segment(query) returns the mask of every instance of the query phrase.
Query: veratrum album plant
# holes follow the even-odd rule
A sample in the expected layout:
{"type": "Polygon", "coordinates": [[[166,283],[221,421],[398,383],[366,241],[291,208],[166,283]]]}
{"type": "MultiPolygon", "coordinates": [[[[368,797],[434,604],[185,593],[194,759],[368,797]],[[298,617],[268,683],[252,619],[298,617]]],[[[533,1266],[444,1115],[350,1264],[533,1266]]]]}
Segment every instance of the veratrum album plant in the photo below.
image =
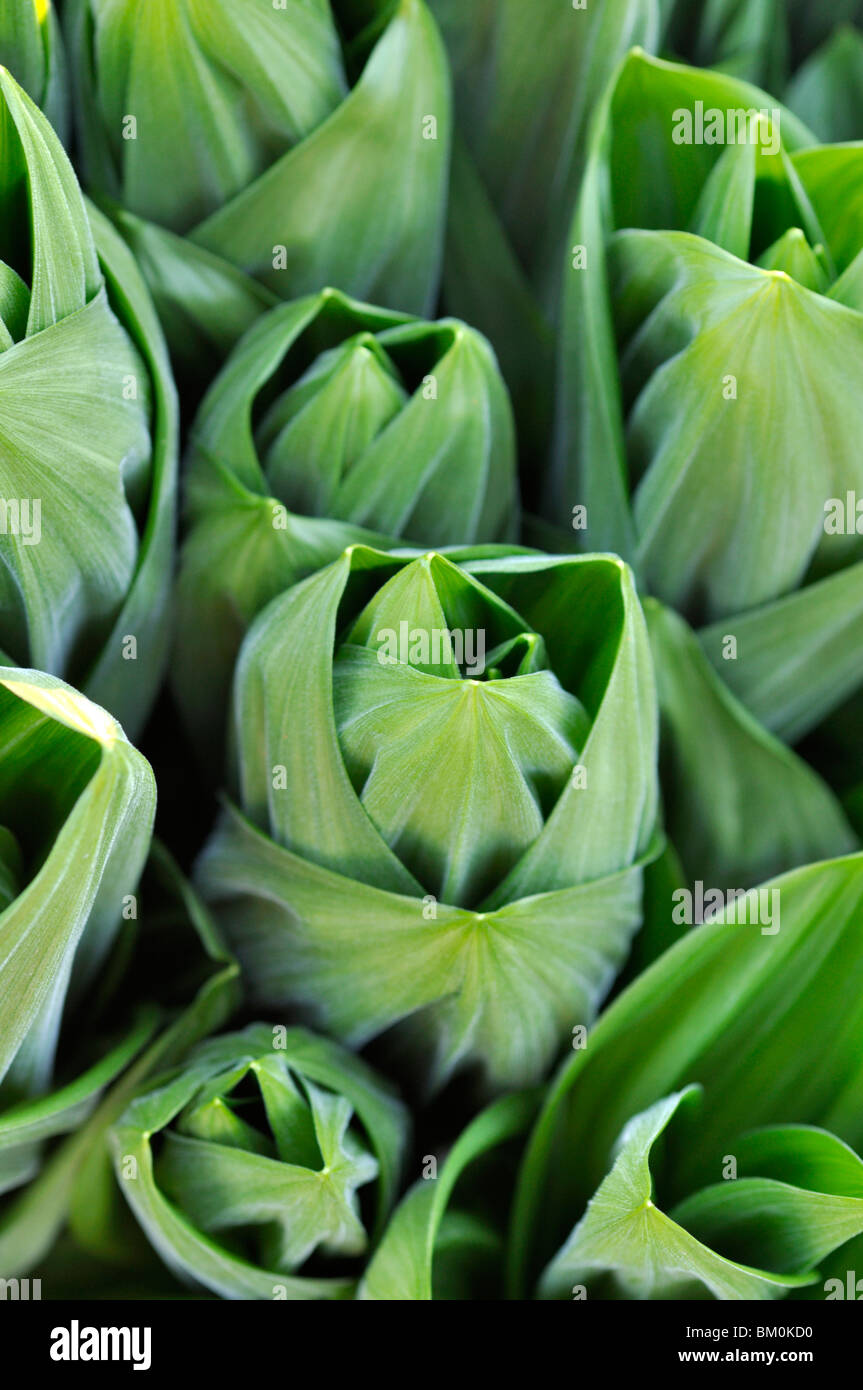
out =
{"type": "Polygon", "coordinates": [[[842,1248],[861,1231],[861,1150],[863,1143],[859,1033],[863,1011],[859,989],[863,857],[858,855],[797,870],[775,882],[783,904],[781,932],[768,936],[724,911],[682,940],[632,983],[601,1017],[587,1045],[563,1067],[552,1085],[524,1160],[516,1212],[511,1269],[514,1290],[528,1288],[537,1277],[542,1297],[583,1297],[600,1281],[600,1297],[673,1298],[767,1299],[825,1293],[824,1275],[844,1268],[842,1248]],[[807,1048],[798,1046],[800,1027],[818,1037],[824,1063],[815,1069],[807,1048]]]}
{"type": "MultiPolygon", "coordinates": [[[[861,538],[845,521],[847,499],[861,492],[856,363],[863,364],[863,319],[857,286],[863,249],[856,199],[863,146],[821,146],[776,99],[733,78],[631,53],[595,115],[588,165],[573,224],[561,343],[557,438],[547,497],[549,516],[571,517],[589,547],[606,546],[632,559],[644,589],[700,630],[698,641],[672,613],[653,605],[650,624],[667,733],[668,825],[691,876],[745,887],[796,864],[855,849],[858,843],[839,805],[819,777],[777,740],[795,745],[860,688],[854,625],[860,626],[861,538]],[[750,785],[744,805],[732,810],[744,777],[750,785]]],[[[852,753],[844,776],[863,780],[852,753]]]]}
{"type": "Polygon", "coordinates": [[[109,205],[142,264],[175,354],[189,368],[222,355],[267,305],[334,284],[350,293],[404,312],[428,313],[435,299],[441,259],[450,136],[450,84],[442,43],[423,0],[283,0],[73,0],[66,6],[81,153],[87,187],[109,205]]]}
{"type": "Polygon", "coordinates": [[[234,685],[232,803],[201,861],[198,877],[245,969],[254,1001],[262,1007],[306,1006],[320,1026],[356,1046],[398,1025],[424,1085],[435,1089],[466,1065],[480,1070],[484,1086],[498,1090],[538,1081],[574,1028],[588,1024],[621,964],[639,920],[642,867],[656,850],[656,715],[647,634],[629,570],[614,557],[450,556],[430,552],[413,560],[354,545],[336,563],[288,591],[261,614],[244,641],[234,685]]]}
{"type": "Polygon", "coordinates": [[[385,1084],[358,1060],[332,1042],[302,1030],[259,1024],[201,1045],[174,1074],[156,1080],[135,1099],[116,1124],[111,1139],[118,1181],[154,1248],[178,1274],[228,1298],[338,1299],[352,1296],[351,1277],[310,1277],[302,1269],[316,1252],[337,1262],[358,1261],[370,1243],[359,1202],[363,1188],[374,1186],[371,1222],[379,1225],[392,1206],[407,1140],[407,1113],[385,1084]]]}
{"type": "Polygon", "coordinates": [[[240,1302],[537,1301],[575,1303],[567,1329],[578,1352],[650,1364],[812,1362],[825,1380],[845,1323],[819,1304],[863,1295],[863,0],[0,0],[0,1303],[45,1300],[50,1338],[28,1341],[39,1318],[3,1318],[4,1349],[22,1357],[174,1368],[178,1345],[201,1381],[291,1372],[296,1334],[289,1310],[244,1314],[240,1302]]]}
{"type": "Polygon", "coordinates": [[[519,522],[514,427],[510,402],[491,347],[479,333],[455,319],[427,322],[359,303],[329,288],[323,292],[274,309],[247,334],[213,384],[192,427],[186,474],[188,532],[177,589],[177,636],[173,682],[192,737],[205,755],[221,760],[220,736],[224,728],[233,664],[247,626],[268,601],[311,572],[331,562],[350,544],[387,544],[390,536],[441,546],[515,540],[519,522]]]}

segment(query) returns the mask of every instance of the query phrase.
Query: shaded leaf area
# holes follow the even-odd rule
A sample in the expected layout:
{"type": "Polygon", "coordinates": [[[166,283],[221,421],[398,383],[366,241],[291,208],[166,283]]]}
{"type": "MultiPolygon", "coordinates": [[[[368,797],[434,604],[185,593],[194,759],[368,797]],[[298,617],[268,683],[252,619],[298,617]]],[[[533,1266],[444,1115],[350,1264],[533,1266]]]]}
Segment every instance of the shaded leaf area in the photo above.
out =
{"type": "MultiPolygon", "coordinates": [[[[160,1282],[160,1262],[130,1215],[115,1179],[106,1137],[110,1128],[148,1077],[179,1061],[195,1043],[226,1024],[241,1002],[238,967],[221,940],[214,923],[164,847],[154,841],[142,881],[139,916],[124,923],[124,931],[111,956],[99,986],[86,1000],[87,1035],[83,1047],[60,1035],[74,1075],[92,1052],[98,1058],[70,1084],[57,1077],[50,1093],[12,1106],[0,1119],[0,1150],[28,1155],[33,1175],[28,1185],[12,1194],[0,1211],[0,1269],[8,1278],[37,1269],[44,1272],[46,1296],[59,1297],[76,1270],[87,1270],[89,1283],[121,1288],[128,1284],[127,1298],[160,1282]]],[[[72,1038],[81,1032],[78,1014],[69,1029],[72,1038]]]]}
{"type": "Polygon", "coordinates": [[[592,112],[619,60],[632,45],[655,51],[663,28],[660,7],[654,0],[611,0],[577,9],[551,0],[536,0],[530,7],[513,0],[466,5],[457,0],[431,0],[431,9],[440,25],[453,68],[458,136],[454,146],[444,267],[444,296],[447,307],[481,329],[494,344],[516,404],[524,463],[524,487],[531,507],[538,502],[537,465],[547,446],[551,422],[549,382],[553,375],[554,333],[566,246],[565,235],[583,173],[592,112]],[[543,208],[542,225],[538,230],[535,209],[543,208]]]}
{"type": "Polygon", "coordinates": [[[668,28],[667,42],[673,49],[701,65],[718,67],[781,95],[787,104],[825,143],[859,139],[863,134],[863,11],[858,0],[836,0],[828,6],[811,6],[803,0],[698,0],[679,0],[668,28]]]}
{"type": "Polygon", "coordinates": [[[496,1169],[512,1144],[520,1139],[535,1113],[537,1097],[526,1093],[502,1098],[479,1113],[457,1138],[439,1171],[415,1183],[403,1198],[392,1217],[360,1283],[356,1298],[367,1301],[430,1301],[502,1296],[503,1241],[500,1221],[489,1211],[488,1194],[496,1169]]]}

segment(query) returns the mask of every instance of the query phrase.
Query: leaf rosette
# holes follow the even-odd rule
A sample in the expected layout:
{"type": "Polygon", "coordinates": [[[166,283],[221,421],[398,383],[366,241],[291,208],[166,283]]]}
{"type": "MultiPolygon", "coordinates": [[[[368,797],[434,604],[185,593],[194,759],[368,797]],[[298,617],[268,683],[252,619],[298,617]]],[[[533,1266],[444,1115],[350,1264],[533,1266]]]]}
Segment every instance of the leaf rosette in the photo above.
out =
{"type": "Polygon", "coordinates": [[[424,0],[287,0],[274,6],[271,0],[71,0],[68,19],[72,68],[76,76],[82,158],[89,187],[109,202],[145,273],[177,359],[192,370],[220,359],[266,306],[334,283],[349,292],[404,311],[428,313],[436,295],[442,246],[450,140],[449,78],[444,50],[424,0]]]}
{"type": "Polygon", "coordinates": [[[586,545],[612,548],[633,562],[645,590],[700,630],[698,642],[657,609],[651,627],[668,732],[669,828],[693,876],[746,887],[796,864],[850,851],[858,844],[828,787],[782,744],[796,744],[860,689],[856,637],[863,613],[863,542],[855,527],[835,524],[835,513],[863,491],[858,442],[863,420],[854,383],[863,364],[863,243],[859,210],[863,145],[818,146],[804,126],[772,97],[724,73],[699,71],[634,52],[623,61],[595,115],[589,157],[570,241],[587,259],[574,260],[565,284],[557,439],[547,501],[558,522],[578,504],[586,508],[586,545]],[[758,790],[747,809],[731,789],[758,766],[758,790]]]}
{"type": "Polygon", "coordinates": [[[93,1029],[125,919],[131,918],[139,876],[149,847],[155,804],[155,784],[150,768],[111,716],[61,681],[36,671],[0,667],[0,1016],[0,1192],[17,1187],[38,1170],[45,1141],[81,1125],[104,1089],[146,1042],[155,1021],[144,1014],[124,1021],[122,1035],[106,1046],[104,1034],[96,1047],[93,1029]]]}
{"type": "Polygon", "coordinates": [[[332,289],[320,293],[274,309],[248,333],[210,389],[193,426],[187,472],[188,533],[179,577],[174,682],[188,725],[201,749],[211,754],[224,726],[231,675],[240,643],[253,617],[273,598],[301,578],[331,562],[351,543],[384,543],[387,535],[439,546],[513,540],[519,519],[512,410],[492,349],[481,335],[457,320],[429,322],[361,304],[332,289]]]}
{"type": "Polygon", "coordinates": [[[256,621],[242,648],[234,689],[233,778],[235,796],[199,865],[200,880],[241,959],[257,1004],[301,1004],[329,1031],[357,1047],[397,1025],[427,1087],[439,1086],[463,1066],[480,1070],[487,1088],[506,1088],[538,1079],[573,1029],[589,1020],[619,968],[640,920],[641,867],[654,851],[656,710],[649,650],[630,571],[614,557],[392,555],[358,546],[272,603],[256,621]]]}
{"type": "Polygon", "coordinates": [[[407,1113],[386,1084],[364,1064],[334,1043],[301,1029],[254,1024],[241,1032],[212,1039],[198,1047],[175,1072],[153,1082],[127,1109],[110,1135],[117,1179],[149,1241],[179,1278],[227,1298],[279,1300],[351,1298],[362,1259],[393,1204],[400,1177],[407,1134],[407,1113]]]}
{"type": "Polygon", "coordinates": [[[155,697],[165,664],[177,445],[177,404],[161,333],[141,278],[124,243],[97,212],[89,216],[69,161],[47,120],[5,70],[0,70],[0,135],[4,152],[0,182],[0,599],[0,648],[7,663],[36,667],[70,679],[90,697],[109,708],[133,734],[141,726],[155,697]]]}

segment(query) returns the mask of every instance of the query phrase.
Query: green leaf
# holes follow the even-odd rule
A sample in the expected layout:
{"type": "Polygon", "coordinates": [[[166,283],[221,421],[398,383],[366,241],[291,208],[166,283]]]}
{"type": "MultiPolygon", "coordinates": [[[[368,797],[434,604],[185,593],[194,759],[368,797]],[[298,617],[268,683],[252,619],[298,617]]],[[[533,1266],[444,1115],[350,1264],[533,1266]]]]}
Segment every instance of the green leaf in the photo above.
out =
{"type": "Polygon", "coordinates": [[[861,248],[860,217],[861,200],[860,173],[863,166],[863,143],[806,148],[793,155],[793,167],[808,198],[824,234],[821,238],[835,261],[839,271],[843,272],[853,263],[861,248]]]}
{"type": "Polygon", "coordinates": [[[826,143],[838,143],[859,139],[863,134],[863,35],[851,26],[840,25],[822,47],[810,56],[795,75],[786,92],[787,105],[826,143]]]}
{"type": "Polygon", "coordinates": [[[160,688],[168,661],[179,442],[179,404],[165,344],[154,309],[132,256],[108,221],[90,205],[90,217],[111,298],[125,328],[146,365],[152,390],[151,454],[149,488],[134,572],[126,596],[101,653],[87,675],[86,692],[120,714],[130,736],[136,736],[147,718],[160,688]],[[125,645],[129,634],[136,637],[136,661],[126,660],[125,645]]]}
{"type": "Polygon", "coordinates": [[[366,10],[337,7],[338,29],[329,5],[293,0],[277,11],[255,0],[209,5],[203,0],[134,0],[107,8],[98,0],[68,0],[70,47],[77,78],[78,127],[87,182],[129,235],[154,294],[175,358],[199,384],[268,303],[336,284],[347,292],[423,314],[436,300],[442,255],[451,123],[449,77],[443,47],[424,0],[371,0],[366,10]],[[174,131],[192,131],[185,145],[184,176],[178,179],[174,131]],[[124,123],[131,112],[142,125],[135,139],[124,139],[124,123]],[[160,59],[166,33],[173,39],[171,73],[160,59]],[[344,64],[357,82],[346,95],[344,64]]]}
{"type": "MultiPolygon", "coordinates": [[[[146,1078],[180,1060],[194,1044],[224,1025],[239,1003],[238,967],[221,940],[211,918],[166,851],[154,841],[144,881],[144,929],[134,963],[132,1000],[145,996],[175,1005],[174,991],[181,985],[186,939],[193,941],[199,957],[193,975],[195,986],[182,996],[180,1012],[159,1013],[151,1004],[141,1012],[133,1032],[81,1080],[48,1099],[30,1101],[19,1109],[25,1123],[47,1117],[54,1133],[75,1129],[49,1154],[37,1176],[5,1210],[0,1225],[0,1270],[12,1277],[40,1267],[67,1222],[80,1258],[83,1249],[116,1266],[134,1264],[142,1258],[135,1225],[118,1190],[106,1141],[107,1133],[146,1078]],[[149,978],[151,937],[157,941],[160,929],[169,935],[173,978],[153,987],[149,978]],[[93,1082],[103,1085],[106,1079],[112,1083],[99,1094],[94,1088],[86,1102],[69,1110],[66,1101],[79,1099],[93,1082]]],[[[156,952],[156,968],[165,969],[156,952]]],[[[11,1124],[15,1112],[6,1112],[11,1124]]]]}
{"type": "MultiPolygon", "coordinates": [[[[728,1260],[696,1238],[681,1224],[682,1210],[672,1219],[656,1204],[650,1164],[652,1149],[680,1107],[698,1094],[694,1086],[665,1098],[628,1121],[617,1142],[614,1165],[587,1206],[587,1211],[544,1274],[540,1287],[544,1297],[564,1297],[574,1285],[598,1271],[612,1271],[626,1298],[693,1298],[693,1286],[703,1285],[716,1299],[760,1300],[780,1298],[789,1287],[814,1282],[813,1274],[777,1276],[728,1260]]],[[[728,1183],[727,1200],[735,1210],[740,1194],[738,1183],[728,1183]]]]}
{"type": "Polygon", "coordinates": [[[186,232],[245,188],[284,150],[307,136],[336,109],[346,89],[337,34],[330,10],[293,0],[280,10],[254,3],[223,4],[221,0],[128,0],[120,5],[97,2],[72,8],[77,62],[88,73],[79,72],[78,99],[86,114],[82,126],[91,179],[100,172],[86,141],[90,124],[103,121],[106,133],[104,155],[123,203],[131,212],[178,232],[186,232]],[[133,113],[141,128],[133,139],[123,135],[127,113],[133,113]],[[186,139],[178,144],[176,131],[185,130],[186,139]]]}
{"type": "Polygon", "coordinates": [[[481,1065],[486,1087],[497,1089],[533,1083],[544,1073],[573,1027],[589,1024],[623,959],[640,921],[641,864],[577,887],[522,898],[491,910],[469,912],[416,895],[390,893],[318,866],[272,843],[234,810],[223,819],[199,866],[200,883],[243,962],[256,1002],[278,1006],[301,1001],[329,1031],[355,1047],[401,1022],[401,1048],[417,1041],[425,1085],[435,1090],[470,1061],[481,1065]]]}
{"type": "Polygon", "coordinates": [[[829,285],[829,278],[819,255],[809,245],[803,232],[797,227],[788,231],[760,256],[757,263],[761,269],[784,273],[806,289],[825,294],[829,285]]]}
{"type": "Polygon", "coordinates": [[[469,571],[516,610],[546,641],[550,664],[564,688],[578,695],[593,723],[579,760],[586,776],[567,785],[537,840],[492,898],[492,906],[526,895],[597,879],[620,870],[642,856],[652,859],[657,810],[656,778],[657,716],[654,675],[643,618],[630,570],[614,557],[522,557],[503,562],[469,561],[469,571]]]}
{"type": "Polygon", "coordinates": [[[541,450],[552,425],[548,386],[554,372],[554,343],[552,330],[539,306],[462,139],[457,135],[454,142],[443,275],[443,295],[447,308],[481,330],[493,343],[512,397],[521,435],[527,448],[541,450]],[[482,273],[476,270],[477,247],[482,247],[482,273]]]}
{"type": "Polygon", "coordinates": [[[620,329],[629,345],[623,355],[623,383],[633,403],[628,420],[628,455],[639,484],[633,498],[640,564],[654,594],[683,611],[719,619],[776,598],[799,585],[813,561],[836,564],[854,554],[854,541],[824,534],[824,500],[861,486],[856,440],[860,425],[849,408],[849,383],[857,356],[863,361],[863,317],[799,285],[784,272],[750,268],[704,241],[683,234],[623,233],[613,243],[611,265],[620,329]],[[818,392],[801,392],[800,357],[830,366],[818,392]],[[768,357],[774,365],[768,388],[754,377],[749,352],[768,357]],[[763,433],[767,398],[772,427],[763,433]],[[673,547],[666,543],[670,528],[678,539],[673,547]]]}
{"type": "Polygon", "coordinates": [[[337,284],[349,293],[418,313],[427,312],[433,299],[442,247],[444,198],[449,146],[449,96],[443,48],[425,5],[418,0],[399,0],[354,89],[326,121],[238,195],[193,230],[192,241],[254,275],[281,297],[311,292],[324,283],[337,284]],[[273,268],[273,243],[288,247],[288,272],[273,268]],[[423,121],[430,114],[437,120],[437,139],[423,139],[423,121]]]}
{"type": "MultiPolygon", "coordinates": [[[[668,830],[690,878],[718,888],[747,888],[771,876],[812,861],[854,851],[860,846],[835,796],[811,768],[755,721],[705,658],[696,638],[681,618],[651,599],[645,605],[655,662],[663,722],[663,782],[668,830]]],[[[753,645],[740,639],[737,659],[722,660],[722,650],[727,651],[728,624],[722,640],[716,642],[717,665],[733,687],[736,667],[749,661],[753,645]]]]}
{"type": "MultiPolygon", "coordinates": [[[[724,74],[701,71],[655,59],[635,49],[622,62],[594,111],[585,170],[568,245],[586,248],[587,262],[575,255],[564,279],[557,430],[544,507],[549,520],[563,528],[575,505],[587,506],[589,548],[613,550],[630,560],[636,551],[636,534],[629,508],[629,470],[624,431],[624,416],[606,246],[616,229],[698,229],[742,252],[751,206],[764,247],[794,224],[815,236],[816,223],[789,155],[812,142],[810,132],[768,94],[724,74]],[[779,125],[768,122],[770,138],[782,134],[774,157],[762,152],[755,159],[743,148],[676,141],[681,112],[693,113],[699,101],[705,109],[779,111],[779,125]]],[[[734,370],[731,366],[716,379],[716,393],[705,392],[700,378],[699,409],[723,405],[722,376],[734,370]]],[[[720,254],[705,246],[713,272],[720,254]]],[[[698,537],[700,528],[687,526],[684,536],[698,537]]],[[[708,299],[711,285],[700,287],[708,299]]]]}
{"type": "Polygon", "coordinates": [[[46,119],[4,69],[0,77],[0,142],[6,154],[0,195],[0,275],[0,394],[5,402],[0,440],[0,470],[4,500],[3,563],[0,579],[0,644],[16,661],[67,676],[137,732],[148,713],[163,673],[171,560],[178,423],[176,401],[162,336],[131,256],[95,213],[91,222],[71,165],[46,119]],[[129,661],[126,646],[132,636],[141,646],[140,663],[129,661]]]}
{"type": "Polygon", "coordinates": [[[150,292],[179,374],[185,382],[203,387],[208,385],[229,353],[257,319],[278,302],[276,295],[218,256],[214,256],[173,233],[131,215],[116,204],[102,199],[132,252],[150,292]]]}
{"type": "Polygon", "coordinates": [[[622,993],[602,1017],[584,1047],[557,1076],[537,1126],[522,1171],[514,1229],[512,1267],[519,1279],[539,1269],[558,1248],[607,1170],[613,1141],[627,1120],[673,1090],[696,1082],[704,1088],[704,1107],[676,1150],[663,1178],[673,1201],[715,1176],[735,1134],[758,1125],[798,1123],[823,1126],[857,1149],[863,1141],[860,1048],[863,1014],[855,979],[863,956],[863,855],[800,868],[760,890],[779,894],[780,931],[765,935],[757,924],[760,903],[750,894],[745,923],[738,903],[683,938],[622,993]],[[820,1064],[814,1068],[810,1049],[799,1042],[805,1037],[818,1038],[820,1064]]]}
{"type": "Polygon", "coordinates": [[[544,302],[555,292],[563,250],[563,234],[579,184],[590,115],[617,61],[632,46],[655,47],[659,38],[659,10],[651,0],[614,0],[597,7],[562,7],[553,0],[538,0],[529,10],[515,0],[466,7],[455,0],[431,0],[453,58],[459,120],[485,184],[520,261],[544,302]],[[547,232],[538,237],[534,210],[545,208],[547,232]]]}
{"type": "Polygon", "coordinates": [[[446,306],[483,331],[493,342],[515,401],[521,436],[529,452],[544,453],[550,428],[548,383],[552,375],[552,335],[564,258],[566,231],[583,171],[591,112],[617,62],[633,44],[655,49],[662,29],[656,0],[604,0],[604,4],[576,9],[553,0],[535,0],[529,8],[515,0],[465,5],[459,0],[431,0],[432,10],[441,25],[453,66],[459,135],[455,142],[444,275],[446,306]],[[534,209],[544,208],[543,226],[538,233],[534,209]]]}
{"type": "MultiPolygon", "coordinates": [[[[46,1141],[72,1132],[84,1126],[107,1086],[111,1084],[152,1036],[155,1023],[154,1011],[142,1012],[127,1035],[108,1054],[73,1081],[42,1097],[19,1102],[0,1113],[0,1188],[17,1187],[38,1173],[46,1141]]],[[[8,1271],[9,1248],[6,1217],[0,1230],[0,1267],[8,1271]]]]}
{"type": "Polygon", "coordinates": [[[767,729],[789,743],[795,743],[811,731],[858,689],[860,681],[857,653],[863,632],[863,564],[858,563],[773,602],[704,629],[697,635],[707,656],[742,705],[767,729]],[[737,638],[737,661],[722,661],[722,644],[729,630],[737,638]]]}
{"type": "MultiPolygon", "coordinates": [[[[695,59],[702,66],[717,66],[741,78],[758,83],[771,91],[781,90],[786,78],[789,61],[787,27],[787,0],[709,0],[695,11],[699,23],[695,43],[695,59]]],[[[695,17],[690,6],[680,5],[681,18],[687,20],[695,17]]]]}
{"type": "Polygon", "coordinates": [[[703,1239],[719,1242],[723,1250],[745,1260],[756,1252],[760,1261],[782,1271],[815,1265],[863,1231],[863,1163],[853,1150],[828,1132],[812,1127],[792,1126],[754,1131],[734,1143],[737,1179],[703,1189],[676,1207],[674,1216],[703,1239]]]}
{"type": "Polygon", "coordinates": [[[41,807],[44,835],[56,821],[39,869],[0,917],[0,1000],[4,1022],[0,1046],[0,1076],[25,1095],[45,1088],[51,1072],[64,1000],[71,978],[73,993],[79,993],[98,971],[118,930],[123,896],[134,892],[149,842],[156,794],[151,770],[109,715],[57,679],[35,672],[0,667],[0,726],[5,747],[16,750],[4,759],[0,793],[7,819],[9,805],[41,807]],[[74,788],[72,806],[64,806],[65,793],[51,787],[51,778],[60,776],[60,788],[74,788]]]}

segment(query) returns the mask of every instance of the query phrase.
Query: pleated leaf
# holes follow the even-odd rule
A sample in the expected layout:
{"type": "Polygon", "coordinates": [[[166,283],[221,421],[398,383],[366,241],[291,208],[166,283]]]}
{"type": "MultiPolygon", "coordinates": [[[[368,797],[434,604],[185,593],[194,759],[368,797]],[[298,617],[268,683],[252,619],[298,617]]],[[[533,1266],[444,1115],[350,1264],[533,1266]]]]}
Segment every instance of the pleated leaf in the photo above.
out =
{"type": "Polygon", "coordinates": [[[4,69],[0,76],[0,138],[5,154],[0,204],[0,254],[27,272],[27,283],[5,266],[0,274],[0,392],[4,399],[0,454],[4,506],[0,587],[0,645],[14,660],[69,676],[91,696],[111,708],[135,733],[148,712],[162,675],[172,534],[177,440],[177,407],[161,334],[134,263],[115,234],[88,213],[70,163],[46,119],[4,69]],[[142,647],[133,662],[124,646],[132,636],[142,647]]]}
{"type": "MultiPolygon", "coordinates": [[[[574,253],[564,278],[557,432],[544,509],[550,521],[566,529],[574,505],[586,505],[588,529],[581,537],[590,549],[609,548],[631,559],[637,542],[629,504],[630,482],[612,300],[606,256],[607,242],[616,229],[695,230],[705,237],[726,237],[737,255],[747,254],[754,214],[766,247],[788,229],[788,218],[818,241],[816,221],[789,156],[814,139],[800,122],[766,93],[725,74],[695,70],[634,51],[624,59],[594,111],[585,170],[568,242],[574,253]],[[678,140],[683,112],[694,121],[698,101],[706,111],[767,111],[758,151],[751,143],[730,145],[678,140]],[[711,178],[727,185],[710,189],[711,178]],[[586,248],[586,263],[577,248],[586,248]]],[[[708,387],[712,374],[700,380],[702,409],[722,400],[723,376],[734,372],[733,365],[719,375],[715,393],[708,387]]]]}
{"type": "Polygon", "coordinates": [[[450,133],[450,100],[445,58],[439,35],[422,0],[400,0],[385,12],[391,16],[352,91],[323,123],[238,195],[192,230],[192,241],[255,276],[281,297],[312,292],[325,282],[335,284],[354,295],[419,314],[429,311],[440,267],[450,133]],[[274,245],[287,247],[287,272],[274,268],[274,245]],[[431,115],[436,121],[436,138],[424,137],[424,122],[431,115]]]}
{"type": "Polygon", "coordinates": [[[585,159],[590,113],[618,61],[630,46],[658,47],[662,24],[657,0],[612,0],[577,8],[551,0],[465,4],[458,0],[431,0],[431,9],[440,23],[453,66],[458,131],[454,149],[444,269],[446,307],[483,331],[493,341],[515,401],[522,439],[540,454],[546,449],[551,422],[548,397],[553,371],[552,335],[564,258],[565,237],[585,159]],[[544,209],[543,226],[537,229],[534,209],[544,209]]]}
{"type": "Polygon", "coordinates": [[[551,1061],[562,1037],[593,1013],[622,961],[639,915],[641,868],[656,852],[656,709],[646,632],[628,572],[616,559],[487,558],[401,557],[355,547],[330,568],[296,586],[261,614],[243,647],[235,686],[234,774],[242,811],[229,811],[199,866],[200,880],[244,961],[256,1000],[274,1005],[302,1001],[328,1029],[356,1045],[402,1021],[425,1040],[428,1084],[439,1084],[468,1060],[480,1062],[492,1087],[533,1081],[551,1061]],[[477,682],[432,653],[381,665],[379,634],[403,626],[425,632],[470,628],[484,632],[490,661],[505,662],[498,676],[477,682]],[[471,712],[481,701],[489,716],[480,726],[471,712]],[[486,742],[494,756],[476,759],[486,742]]]}
{"type": "Polygon", "coordinates": [[[273,298],[286,299],[331,285],[404,311],[427,313],[437,296],[442,256],[451,124],[449,75],[442,43],[424,0],[374,0],[363,9],[295,0],[276,10],[266,0],[208,3],[203,0],[69,0],[70,47],[77,80],[79,130],[88,184],[107,200],[140,257],[176,358],[199,381],[273,298]],[[162,61],[166,41],[171,46],[171,63],[162,61]],[[188,132],[178,150],[177,129],[188,132]],[[138,122],[129,139],[129,116],[138,122]]]}

